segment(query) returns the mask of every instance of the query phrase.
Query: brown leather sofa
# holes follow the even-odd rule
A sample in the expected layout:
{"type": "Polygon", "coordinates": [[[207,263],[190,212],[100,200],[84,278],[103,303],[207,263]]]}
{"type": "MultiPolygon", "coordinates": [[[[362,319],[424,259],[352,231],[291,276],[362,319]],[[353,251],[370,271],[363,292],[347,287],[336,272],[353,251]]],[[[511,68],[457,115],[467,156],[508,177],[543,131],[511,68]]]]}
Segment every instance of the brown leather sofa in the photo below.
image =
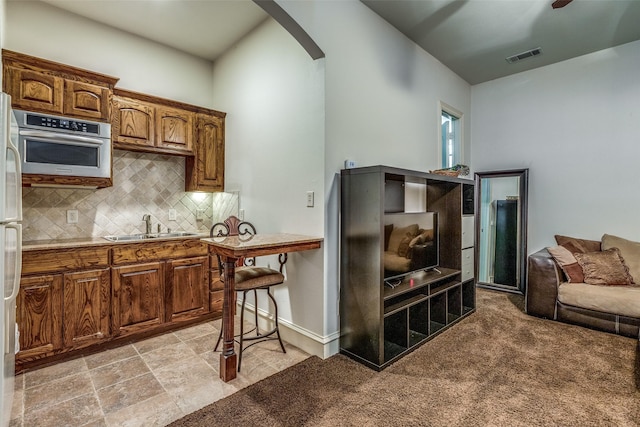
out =
{"type": "Polygon", "coordinates": [[[565,280],[563,271],[545,248],[528,256],[528,277],[525,308],[527,313],[536,316],[584,326],[590,328],[618,334],[630,337],[638,338],[640,333],[640,318],[624,316],[618,314],[592,310],[573,305],[563,304],[558,298],[559,287],[565,280]]]}

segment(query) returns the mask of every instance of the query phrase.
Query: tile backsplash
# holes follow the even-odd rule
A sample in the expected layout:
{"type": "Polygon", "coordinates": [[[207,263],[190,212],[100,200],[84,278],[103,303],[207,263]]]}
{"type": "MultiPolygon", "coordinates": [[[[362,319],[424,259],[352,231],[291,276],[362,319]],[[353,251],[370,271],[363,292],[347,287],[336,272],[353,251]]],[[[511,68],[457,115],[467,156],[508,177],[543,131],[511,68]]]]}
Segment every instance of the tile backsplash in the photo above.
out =
{"type": "MultiPolygon", "coordinates": [[[[211,226],[214,218],[213,207],[214,195],[210,193],[189,193],[184,191],[184,157],[113,150],[113,187],[95,190],[59,188],[23,188],[23,241],[34,240],[97,237],[116,234],[145,233],[145,224],[141,217],[148,213],[152,216],[153,232],[157,232],[157,224],[161,224],[162,230],[207,232],[211,226]],[[67,210],[78,210],[78,223],[67,224],[67,210]],[[176,209],[176,220],[169,220],[169,209],[176,209]],[[196,220],[196,209],[203,209],[203,220],[196,220]]],[[[237,209],[237,196],[231,195],[231,201],[224,197],[223,209],[237,209]]],[[[224,216],[223,212],[217,210],[215,217],[224,216]]]]}

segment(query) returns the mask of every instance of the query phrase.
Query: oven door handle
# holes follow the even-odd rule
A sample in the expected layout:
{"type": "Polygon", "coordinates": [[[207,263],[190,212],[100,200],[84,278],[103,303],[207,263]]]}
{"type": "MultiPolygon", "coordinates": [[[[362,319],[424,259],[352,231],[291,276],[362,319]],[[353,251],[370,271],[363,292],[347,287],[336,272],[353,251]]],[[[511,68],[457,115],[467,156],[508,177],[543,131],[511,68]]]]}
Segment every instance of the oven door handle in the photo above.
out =
{"type": "Polygon", "coordinates": [[[36,130],[20,130],[19,134],[23,136],[43,138],[46,138],[50,140],[50,142],[63,141],[78,142],[92,144],[96,145],[100,145],[104,144],[104,140],[97,138],[88,137],[76,135],[60,134],[52,132],[48,132],[36,130]]]}

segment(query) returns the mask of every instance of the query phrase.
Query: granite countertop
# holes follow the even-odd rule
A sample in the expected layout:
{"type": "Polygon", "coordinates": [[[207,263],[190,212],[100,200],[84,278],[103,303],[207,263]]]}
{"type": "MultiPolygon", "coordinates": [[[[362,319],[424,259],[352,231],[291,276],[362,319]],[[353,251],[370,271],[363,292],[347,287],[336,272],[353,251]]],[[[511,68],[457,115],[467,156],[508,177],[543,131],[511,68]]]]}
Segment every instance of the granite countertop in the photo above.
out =
{"type": "Polygon", "coordinates": [[[101,237],[92,237],[68,239],[56,239],[22,241],[22,251],[45,250],[50,249],[73,248],[96,246],[110,246],[126,244],[130,244],[147,243],[160,241],[194,239],[201,239],[209,236],[209,232],[204,232],[189,236],[158,238],[153,238],[140,240],[126,241],[111,241],[101,237]]]}
{"type": "Polygon", "coordinates": [[[246,247],[251,248],[259,248],[278,247],[284,245],[288,245],[310,243],[318,243],[323,242],[324,238],[311,236],[285,233],[263,234],[259,234],[248,236],[232,236],[208,237],[204,240],[206,243],[231,249],[241,249],[246,247]]]}

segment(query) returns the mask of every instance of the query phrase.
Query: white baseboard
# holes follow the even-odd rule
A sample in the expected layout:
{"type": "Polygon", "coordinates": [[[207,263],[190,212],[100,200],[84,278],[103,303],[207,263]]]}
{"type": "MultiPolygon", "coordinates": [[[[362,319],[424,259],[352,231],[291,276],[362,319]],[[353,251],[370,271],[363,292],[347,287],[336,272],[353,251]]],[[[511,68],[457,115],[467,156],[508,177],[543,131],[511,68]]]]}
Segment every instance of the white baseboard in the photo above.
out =
{"type": "MultiPolygon", "coordinates": [[[[327,336],[321,336],[313,332],[294,324],[286,319],[279,318],[279,326],[281,338],[288,343],[312,355],[325,359],[339,352],[339,331],[327,336]]],[[[258,320],[260,328],[267,330],[273,328],[273,314],[258,308],[258,320]]],[[[255,308],[253,305],[245,304],[245,319],[252,319],[255,308]],[[247,317],[248,313],[252,314],[247,317]]],[[[237,305],[237,313],[239,313],[240,305],[237,305]]]]}

